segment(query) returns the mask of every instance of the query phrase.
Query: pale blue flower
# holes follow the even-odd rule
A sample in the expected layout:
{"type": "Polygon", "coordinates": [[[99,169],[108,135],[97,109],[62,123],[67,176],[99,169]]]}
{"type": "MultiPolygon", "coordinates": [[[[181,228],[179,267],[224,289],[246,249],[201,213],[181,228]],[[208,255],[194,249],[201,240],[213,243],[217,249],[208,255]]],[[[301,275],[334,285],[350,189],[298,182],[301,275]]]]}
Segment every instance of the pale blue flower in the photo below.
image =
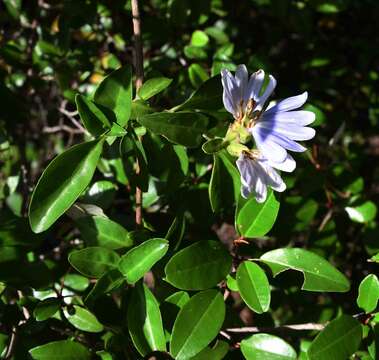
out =
{"type": "Polygon", "coordinates": [[[307,100],[307,91],[300,95],[285,99],[265,108],[266,103],[276,86],[276,81],[274,77],[270,75],[268,83],[263,93],[261,94],[262,87],[264,79],[264,71],[260,70],[252,74],[249,79],[247,70],[245,65],[239,65],[234,76],[227,70],[222,70],[223,98],[224,105],[227,111],[231,113],[237,121],[241,122],[247,129],[254,139],[257,147],[262,153],[265,158],[275,163],[285,162],[288,158],[287,150],[295,152],[302,152],[307,149],[296,142],[312,139],[315,134],[315,130],[307,126],[315,120],[315,116],[312,112],[301,110],[294,110],[300,108],[307,100]]]}

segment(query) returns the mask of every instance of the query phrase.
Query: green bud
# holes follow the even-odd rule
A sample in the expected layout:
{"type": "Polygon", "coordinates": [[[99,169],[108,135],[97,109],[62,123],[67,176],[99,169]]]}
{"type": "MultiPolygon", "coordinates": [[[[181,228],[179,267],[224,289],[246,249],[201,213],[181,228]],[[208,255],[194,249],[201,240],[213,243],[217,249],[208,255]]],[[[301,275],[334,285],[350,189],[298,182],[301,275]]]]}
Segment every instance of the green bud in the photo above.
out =
{"type": "Polygon", "coordinates": [[[232,155],[233,156],[239,157],[242,151],[249,151],[248,147],[242,144],[238,143],[232,143],[226,148],[228,152],[228,153],[232,155]]]}

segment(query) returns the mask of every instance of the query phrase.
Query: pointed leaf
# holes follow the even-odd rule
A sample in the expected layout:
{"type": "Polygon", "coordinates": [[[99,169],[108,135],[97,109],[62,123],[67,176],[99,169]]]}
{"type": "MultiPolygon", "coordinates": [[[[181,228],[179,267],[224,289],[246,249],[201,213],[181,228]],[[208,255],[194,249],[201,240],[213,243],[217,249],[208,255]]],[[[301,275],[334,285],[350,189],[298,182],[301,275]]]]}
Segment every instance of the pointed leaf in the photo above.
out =
{"type": "Polygon", "coordinates": [[[80,306],[75,305],[64,310],[64,314],[67,320],[76,328],[80,330],[95,333],[101,332],[104,328],[102,324],[98,322],[97,318],[91,312],[84,308],[80,306]]]}
{"type": "Polygon", "coordinates": [[[86,188],[90,182],[94,173],[102,150],[103,140],[95,140],[84,143],[75,145],[52,160],[41,176],[32,195],[31,202],[29,208],[29,219],[32,230],[37,233],[47,230],[75,201],[86,188]]]}
{"type": "Polygon", "coordinates": [[[217,285],[221,280],[225,279],[231,268],[231,257],[223,245],[215,241],[200,241],[192,245],[181,250],[170,259],[165,268],[165,272],[166,276],[165,280],[177,288],[185,290],[203,290],[217,285]]]}
{"type": "Polygon", "coordinates": [[[271,295],[270,292],[270,286],[265,272],[255,263],[248,261],[244,261],[238,266],[236,278],[239,291],[243,300],[249,308],[258,313],[262,313],[268,311],[270,304],[271,295]]]}
{"type": "Polygon", "coordinates": [[[379,296],[379,281],[376,275],[370,274],[363,279],[359,286],[359,295],[357,299],[357,303],[359,307],[363,309],[366,313],[374,311],[376,309],[379,296]]]}
{"type": "Polygon", "coordinates": [[[153,78],[146,81],[144,83],[138,92],[138,96],[143,100],[146,100],[150,98],[159,93],[169,86],[172,82],[172,79],[171,79],[164,77],[156,77],[158,78],[153,78]]]}
{"type": "Polygon", "coordinates": [[[225,304],[222,295],[216,290],[208,290],[196,294],[184,305],[180,311],[174,324],[170,345],[170,351],[172,356],[179,360],[188,359],[194,356],[207,346],[217,335],[223,323],[225,315],[225,304]]]}
{"type": "Polygon", "coordinates": [[[29,351],[31,357],[35,360],[47,360],[56,359],[57,354],[60,354],[59,359],[62,360],[73,360],[71,359],[80,360],[89,360],[92,358],[91,354],[88,349],[81,344],[70,340],[62,340],[60,341],[56,341],[35,347],[29,351]]]}
{"type": "Polygon", "coordinates": [[[302,288],[303,290],[314,291],[326,291],[345,292],[349,290],[350,286],[347,278],[327,261],[318,255],[306,250],[299,248],[287,248],[283,249],[278,249],[268,252],[261,256],[260,260],[270,267],[274,276],[286,270],[290,269],[302,272],[304,275],[304,282],[302,288]]]}

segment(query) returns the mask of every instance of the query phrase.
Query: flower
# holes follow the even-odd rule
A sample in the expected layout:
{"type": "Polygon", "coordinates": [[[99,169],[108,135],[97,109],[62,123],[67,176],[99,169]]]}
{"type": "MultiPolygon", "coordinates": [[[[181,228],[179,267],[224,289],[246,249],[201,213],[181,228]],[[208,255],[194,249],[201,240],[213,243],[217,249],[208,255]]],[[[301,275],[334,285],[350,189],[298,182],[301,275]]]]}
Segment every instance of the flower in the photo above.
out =
{"type": "Polygon", "coordinates": [[[315,130],[307,126],[315,120],[315,116],[312,112],[301,110],[292,111],[302,106],[306,102],[308,94],[305,91],[303,94],[285,99],[278,102],[274,105],[265,107],[266,102],[274,90],[277,82],[273,76],[269,75],[269,81],[263,93],[261,94],[265,74],[262,69],[254,73],[249,78],[246,65],[239,65],[234,76],[227,70],[222,70],[223,98],[224,105],[227,111],[233,115],[236,121],[243,124],[254,139],[257,147],[262,153],[265,158],[275,163],[287,162],[288,156],[287,150],[295,152],[302,152],[307,149],[295,141],[308,140],[315,136],[315,130]]]}
{"type": "Polygon", "coordinates": [[[265,201],[267,196],[267,186],[271,187],[274,191],[282,192],[287,188],[279,173],[273,168],[288,172],[292,172],[296,166],[294,159],[289,155],[286,161],[279,163],[275,163],[263,157],[259,151],[254,150],[250,151],[242,151],[236,162],[241,176],[241,194],[244,198],[248,198],[251,192],[253,193],[258,203],[261,203],[265,201]]]}

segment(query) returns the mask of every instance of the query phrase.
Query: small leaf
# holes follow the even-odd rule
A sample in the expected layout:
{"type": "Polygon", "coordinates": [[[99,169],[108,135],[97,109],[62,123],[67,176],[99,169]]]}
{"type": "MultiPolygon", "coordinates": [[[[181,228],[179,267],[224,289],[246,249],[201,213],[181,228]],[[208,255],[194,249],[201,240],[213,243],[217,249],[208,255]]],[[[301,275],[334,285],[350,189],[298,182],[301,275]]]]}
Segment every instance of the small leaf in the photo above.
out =
{"type": "Polygon", "coordinates": [[[102,150],[103,140],[100,139],[76,145],[75,145],[52,160],[41,176],[33,192],[29,208],[29,219],[32,230],[37,233],[47,230],[76,200],[89,184],[95,171],[102,150]]]}
{"type": "Polygon", "coordinates": [[[76,328],[80,330],[95,333],[101,332],[104,328],[102,324],[98,322],[97,318],[90,311],[80,306],[74,305],[64,310],[64,314],[67,320],[76,328]]]}
{"type": "Polygon", "coordinates": [[[253,335],[248,338],[241,341],[241,350],[246,360],[296,360],[297,356],[296,351],[286,342],[280,338],[276,336],[262,333],[253,335]]]}
{"type": "Polygon", "coordinates": [[[168,249],[168,240],[156,238],[146,241],[138,246],[131,249],[126,254],[122,256],[118,266],[119,266],[119,270],[124,276],[129,284],[133,284],[143,277],[145,273],[149,271],[155,263],[161,259],[166,253],[168,249]]]}
{"type": "Polygon", "coordinates": [[[129,233],[123,226],[103,216],[85,216],[87,217],[82,217],[76,220],[79,229],[84,239],[88,245],[104,247],[111,249],[118,249],[132,246],[133,244],[132,240],[129,235],[129,233]]]}
{"type": "Polygon", "coordinates": [[[89,247],[84,249],[71,252],[68,258],[69,262],[74,268],[85,276],[90,277],[99,278],[106,272],[117,267],[120,258],[118,254],[112,250],[106,248],[96,247],[89,247]]]}
{"type": "Polygon", "coordinates": [[[207,125],[207,118],[199,113],[187,112],[179,112],[175,113],[169,112],[162,112],[160,113],[147,114],[138,118],[138,122],[152,132],[159,135],[166,137],[169,141],[189,147],[195,147],[200,145],[202,137],[207,125]]]}
{"type": "Polygon", "coordinates": [[[366,202],[359,206],[353,207],[346,207],[345,209],[349,216],[352,221],[360,223],[365,223],[375,219],[377,213],[377,209],[376,205],[372,202],[370,201],[366,201],[366,202]]]}
{"type": "Polygon", "coordinates": [[[205,46],[209,42],[209,38],[207,34],[204,32],[200,30],[197,30],[192,33],[191,41],[191,45],[199,47],[201,47],[205,46]]]}
{"type": "Polygon", "coordinates": [[[202,83],[209,79],[209,75],[208,74],[200,64],[194,63],[193,65],[192,63],[188,69],[188,74],[192,85],[196,88],[201,87],[202,83]]]}
{"type": "Polygon", "coordinates": [[[172,79],[171,79],[164,77],[156,77],[158,78],[153,78],[146,81],[144,83],[138,92],[139,97],[143,100],[146,100],[150,98],[159,93],[169,86],[172,82],[172,79]]]}
{"type": "Polygon", "coordinates": [[[112,112],[117,122],[121,126],[125,126],[130,118],[132,98],[132,74],[130,65],[126,65],[114,71],[102,80],[95,92],[94,97],[95,103],[100,105],[112,112]]]}
{"type": "Polygon", "coordinates": [[[207,346],[217,335],[223,323],[225,315],[225,304],[222,295],[216,290],[208,290],[196,294],[184,305],[180,311],[174,324],[170,345],[170,351],[173,357],[178,360],[187,359],[194,356],[207,346]]]}
{"type": "Polygon", "coordinates": [[[46,320],[51,317],[59,310],[61,303],[60,299],[54,298],[48,298],[38,303],[33,312],[33,314],[37,321],[42,321],[46,320]]]}
{"type": "Polygon", "coordinates": [[[360,323],[349,315],[343,315],[328,324],[323,331],[319,333],[310,346],[307,353],[310,360],[347,360],[354,352],[358,350],[362,337],[362,327],[360,323]]]}
{"type": "Polygon", "coordinates": [[[192,245],[181,250],[170,259],[165,268],[166,279],[165,280],[177,288],[185,290],[203,290],[214,286],[224,279],[229,272],[231,267],[231,257],[222,244],[215,241],[200,241],[192,245]]]}
{"type": "Polygon", "coordinates": [[[243,261],[238,268],[236,277],[238,288],[242,298],[249,308],[258,313],[262,313],[268,311],[270,304],[271,295],[270,294],[270,286],[265,272],[255,263],[248,261],[243,261]]]}
{"type": "Polygon", "coordinates": [[[239,231],[243,236],[252,238],[257,237],[261,237],[265,235],[270,231],[274,224],[279,211],[280,203],[276,200],[273,192],[272,191],[264,203],[258,203],[254,197],[248,199],[239,211],[237,217],[237,226],[239,231]]]}
{"type": "Polygon", "coordinates": [[[379,298],[379,281],[376,275],[370,274],[363,279],[359,286],[359,295],[357,299],[357,305],[367,313],[374,311],[376,309],[379,298]]]}
{"type": "Polygon", "coordinates": [[[128,309],[127,319],[129,332],[134,345],[142,356],[145,356],[153,351],[166,351],[166,344],[159,305],[156,299],[147,286],[139,282],[133,290],[128,309]]]}
{"type": "Polygon", "coordinates": [[[111,129],[111,124],[105,115],[97,105],[92,101],[81,95],[77,94],[75,100],[80,117],[85,127],[91,134],[95,136],[99,136],[106,131],[111,129]]]}
{"type": "Polygon", "coordinates": [[[261,256],[260,260],[270,267],[274,276],[286,270],[290,269],[302,272],[304,275],[304,282],[302,288],[303,290],[314,291],[323,291],[327,292],[331,291],[338,292],[344,292],[348,291],[350,287],[349,282],[346,277],[335,268],[327,261],[318,255],[306,250],[299,248],[285,248],[283,249],[277,249],[266,253],[261,256]]]}
{"type": "Polygon", "coordinates": [[[92,358],[90,353],[88,349],[81,344],[70,340],[63,340],[59,341],[56,341],[35,347],[29,351],[31,357],[35,360],[47,360],[56,359],[59,353],[59,360],[73,360],[71,359],[80,360],[89,360],[92,358]]]}

